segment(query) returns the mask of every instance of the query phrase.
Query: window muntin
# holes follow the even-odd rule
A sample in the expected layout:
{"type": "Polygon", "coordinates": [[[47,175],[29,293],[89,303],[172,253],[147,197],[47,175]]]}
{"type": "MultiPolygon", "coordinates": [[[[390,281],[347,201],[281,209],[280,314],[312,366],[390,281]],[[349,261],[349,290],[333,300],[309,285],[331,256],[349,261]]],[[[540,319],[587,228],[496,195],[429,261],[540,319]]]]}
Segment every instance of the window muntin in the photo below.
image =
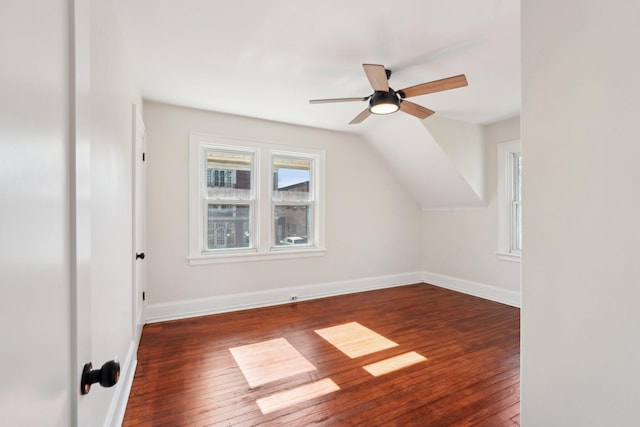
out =
{"type": "Polygon", "coordinates": [[[273,246],[277,247],[288,248],[304,246],[310,246],[314,244],[314,236],[308,232],[314,229],[313,221],[314,203],[314,158],[305,157],[280,155],[273,155],[271,163],[271,168],[273,179],[272,205],[274,216],[272,227],[273,246]]]}

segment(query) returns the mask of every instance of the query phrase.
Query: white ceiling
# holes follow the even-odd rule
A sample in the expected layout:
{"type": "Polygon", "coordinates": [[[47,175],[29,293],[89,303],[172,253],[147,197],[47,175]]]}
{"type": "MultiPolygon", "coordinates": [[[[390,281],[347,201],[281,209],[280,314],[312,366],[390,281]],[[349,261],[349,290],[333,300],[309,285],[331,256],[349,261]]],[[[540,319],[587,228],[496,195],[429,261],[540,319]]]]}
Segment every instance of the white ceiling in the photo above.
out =
{"type": "Polygon", "coordinates": [[[518,114],[520,105],[520,45],[519,0],[329,0],[315,1],[293,0],[115,0],[117,10],[133,60],[143,97],[147,99],[221,112],[336,130],[360,131],[379,118],[390,122],[391,117],[371,117],[362,124],[347,126],[348,122],[367,106],[364,102],[310,105],[308,99],[367,96],[373,92],[362,69],[361,63],[381,64],[394,71],[389,84],[396,89],[459,74],[467,75],[469,86],[410,99],[445,117],[476,123],[489,123],[518,114]]]}
{"type": "Polygon", "coordinates": [[[518,115],[520,110],[520,0],[514,0],[268,0],[113,0],[144,99],[213,111],[314,127],[358,133],[382,156],[422,208],[462,207],[483,205],[485,201],[475,193],[423,124],[441,117],[476,124],[488,124],[518,115]],[[400,112],[385,116],[371,116],[359,125],[347,124],[368,105],[364,102],[309,104],[308,99],[368,96],[373,92],[362,68],[363,63],[381,64],[393,71],[389,86],[397,90],[417,84],[461,74],[466,74],[469,86],[438,93],[412,97],[411,101],[434,110],[437,114],[423,121],[400,112]]]}

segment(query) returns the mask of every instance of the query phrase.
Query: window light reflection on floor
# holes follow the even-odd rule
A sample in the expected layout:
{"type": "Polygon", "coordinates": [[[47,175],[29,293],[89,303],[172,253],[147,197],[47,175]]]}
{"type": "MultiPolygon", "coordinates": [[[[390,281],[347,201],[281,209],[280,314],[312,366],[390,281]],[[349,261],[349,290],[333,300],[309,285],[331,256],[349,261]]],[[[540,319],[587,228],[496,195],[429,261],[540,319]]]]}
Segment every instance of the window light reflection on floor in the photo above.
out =
{"type": "Polygon", "coordinates": [[[428,360],[427,358],[413,351],[376,362],[362,367],[372,375],[377,377],[397,370],[402,369],[417,363],[428,360]]]}
{"type": "Polygon", "coordinates": [[[300,386],[281,392],[276,393],[256,401],[261,411],[265,415],[272,412],[297,404],[328,394],[340,390],[339,386],[329,378],[300,386]]]}
{"type": "MultiPolygon", "coordinates": [[[[317,370],[315,366],[283,337],[251,344],[230,348],[231,353],[250,387],[254,388],[288,378],[300,374],[317,370]]],[[[352,359],[398,346],[398,344],[356,322],[352,322],[316,330],[317,334],[346,355],[352,359]]],[[[294,388],[277,392],[256,400],[258,406],[264,415],[340,390],[339,386],[328,377],[317,381],[310,382],[294,388]]],[[[415,351],[405,353],[363,366],[366,371],[376,377],[428,360],[415,351]]]]}
{"type": "Polygon", "coordinates": [[[302,373],[316,370],[315,366],[312,364],[296,349],[284,338],[279,338],[271,340],[265,341],[253,344],[236,347],[229,349],[250,387],[252,388],[290,377],[302,373]]]}
{"type": "Polygon", "coordinates": [[[315,332],[327,341],[352,359],[390,348],[398,346],[398,344],[384,337],[356,322],[352,322],[317,330],[315,332]]]}

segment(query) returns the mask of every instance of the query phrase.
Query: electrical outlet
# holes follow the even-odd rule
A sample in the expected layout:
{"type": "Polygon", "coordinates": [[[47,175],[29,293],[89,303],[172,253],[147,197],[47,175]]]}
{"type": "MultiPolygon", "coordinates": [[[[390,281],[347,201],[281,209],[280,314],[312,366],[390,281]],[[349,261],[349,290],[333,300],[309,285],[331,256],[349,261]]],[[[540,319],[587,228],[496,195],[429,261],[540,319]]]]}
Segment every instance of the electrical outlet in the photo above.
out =
{"type": "Polygon", "coordinates": [[[290,301],[292,301],[293,302],[298,300],[298,296],[294,294],[290,296],[290,301]]]}

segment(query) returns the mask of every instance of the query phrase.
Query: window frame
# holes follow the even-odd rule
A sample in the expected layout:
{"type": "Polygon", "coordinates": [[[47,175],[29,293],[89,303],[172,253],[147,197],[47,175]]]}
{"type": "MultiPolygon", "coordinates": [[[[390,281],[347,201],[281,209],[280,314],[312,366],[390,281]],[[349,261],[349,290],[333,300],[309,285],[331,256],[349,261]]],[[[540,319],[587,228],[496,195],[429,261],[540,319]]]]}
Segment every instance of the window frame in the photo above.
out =
{"type": "MultiPolygon", "coordinates": [[[[282,259],[323,256],[326,254],[325,239],[324,173],[325,153],[321,148],[280,144],[270,142],[218,136],[193,132],[189,133],[189,203],[188,207],[189,229],[187,261],[190,265],[282,259]],[[249,248],[228,248],[205,251],[207,230],[205,223],[206,201],[203,186],[206,187],[206,150],[212,150],[254,154],[251,181],[252,202],[250,223],[251,243],[249,248]],[[313,231],[313,243],[308,245],[276,246],[274,241],[273,174],[273,157],[283,156],[297,158],[312,159],[314,166],[312,184],[314,197],[313,218],[313,231]]],[[[221,204],[225,204],[226,200],[221,200],[221,204]]]]}
{"type": "Polygon", "coordinates": [[[254,239],[255,233],[255,219],[256,199],[256,181],[255,168],[257,153],[256,149],[238,148],[204,143],[200,145],[201,154],[200,159],[202,163],[202,173],[199,178],[201,188],[198,192],[202,200],[201,206],[202,212],[202,216],[199,221],[202,226],[201,231],[201,250],[202,254],[243,252],[252,249],[255,245],[254,239]],[[251,157],[251,163],[248,169],[250,172],[250,188],[248,194],[248,198],[244,199],[239,197],[212,197],[207,194],[208,182],[209,180],[207,154],[208,151],[214,151],[220,153],[227,153],[243,155],[251,157]],[[210,204],[219,205],[246,205],[249,209],[249,227],[250,238],[248,247],[210,249],[208,242],[208,228],[206,222],[209,215],[208,209],[210,204]]]}
{"type": "Polygon", "coordinates": [[[510,214],[510,225],[509,248],[510,253],[520,255],[522,243],[521,216],[522,212],[521,178],[522,156],[522,152],[512,152],[509,167],[512,176],[510,183],[510,203],[511,207],[510,214]]]}
{"type": "Polygon", "coordinates": [[[273,150],[270,154],[270,174],[271,180],[269,184],[272,190],[270,211],[272,217],[270,225],[270,237],[271,249],[274,251],[291,251],[297,249],[310,248],[314,248],[319,238],[317,234],[316,220],[319,216],[318,205],[316,202],[317,195],[319,191],[318,186],[317,166],[320,162],[319,155],[315,154],[273,150]],[[309,175],[309,200],[305,201],[290,201],[278,199],[273,195],[274,183],[274,160],[277,158],[285,159],[306,160],[310,162],[309,175]],[[311,225],[307,224],[307,235],[312,235],[308,239],[308,243],[304,244],[290,246],[286,245],[278,245],[276,242],[277,231],[275,228],[275,211],[278,206],[307,206],[311,216],[311,225]]]}
{"type": "MultiPolygon", "coordinates": [[[[517,184],[515,155],[522,156],[521,140],[517,140],[497,144],[497,201],[498,219],[497,223],[498,235],[498,246],[496,254],[499,260],[514,262],[520,262],[521,258],[521,251],[513,246],[516,240],[518,223],[515,217],[517,212],[516,205],[522,209],[522,202],[513,200],[517,194],[515,186],[517,184]]],[[[520,240],[522,237],[522,231],[520,222],[520,240]]]]}

